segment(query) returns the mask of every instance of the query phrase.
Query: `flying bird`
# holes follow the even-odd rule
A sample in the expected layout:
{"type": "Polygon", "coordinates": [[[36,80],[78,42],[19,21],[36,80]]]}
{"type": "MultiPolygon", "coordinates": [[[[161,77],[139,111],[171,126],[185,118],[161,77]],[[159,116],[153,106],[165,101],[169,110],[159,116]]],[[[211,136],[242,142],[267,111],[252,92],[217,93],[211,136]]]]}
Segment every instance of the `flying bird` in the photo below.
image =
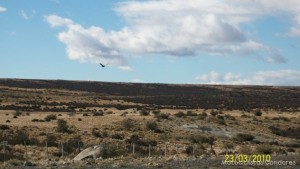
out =
{"type": "Polygon", "coordinates": [[[109,64],[105,64],[105,65],[101,63],[99,63],[100,66],[104,68],[104,67],[108,65],[109,64]]]}

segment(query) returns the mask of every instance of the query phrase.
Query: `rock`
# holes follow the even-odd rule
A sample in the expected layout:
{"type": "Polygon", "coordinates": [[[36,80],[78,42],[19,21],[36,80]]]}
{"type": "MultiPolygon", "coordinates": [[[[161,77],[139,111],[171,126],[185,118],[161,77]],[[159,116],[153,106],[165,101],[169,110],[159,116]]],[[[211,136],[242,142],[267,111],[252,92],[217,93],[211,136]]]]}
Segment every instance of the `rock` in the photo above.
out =
{"type": "Polygon", "coordinates": [[[100,146],[95,146],[87,148],[78,154],[73,160],[75,161],[79,161],[85,158],[89,157],[93,157],[95,159],[100,156],[101,150],[103,146],[104,145],[98,145],[100,146]]]}

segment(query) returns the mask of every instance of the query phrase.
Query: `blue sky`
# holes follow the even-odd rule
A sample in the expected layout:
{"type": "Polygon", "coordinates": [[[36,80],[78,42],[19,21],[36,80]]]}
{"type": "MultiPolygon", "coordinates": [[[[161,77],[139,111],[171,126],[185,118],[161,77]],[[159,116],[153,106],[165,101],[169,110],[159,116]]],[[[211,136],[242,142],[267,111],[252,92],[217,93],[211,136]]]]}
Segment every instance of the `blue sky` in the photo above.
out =
{"type": "Polygon", "coordinates": [[[92,0],[86,1],[72,0],[47,0],[43,1],[33,0],[26,1],[8,0],[0,0],[0,78],[58,79],[127,82],[198,84],[284,85],[300,86],[300,0],[274,0],[262,1],[246,0],[242,1],[230,0],[213,0],[209,1],[201,0],[196,1],[192,0],[130,1],[111,0],[107,1],[92,0]],[[105,68],[101,68],[98,63],[108,64],[105,68]]]}

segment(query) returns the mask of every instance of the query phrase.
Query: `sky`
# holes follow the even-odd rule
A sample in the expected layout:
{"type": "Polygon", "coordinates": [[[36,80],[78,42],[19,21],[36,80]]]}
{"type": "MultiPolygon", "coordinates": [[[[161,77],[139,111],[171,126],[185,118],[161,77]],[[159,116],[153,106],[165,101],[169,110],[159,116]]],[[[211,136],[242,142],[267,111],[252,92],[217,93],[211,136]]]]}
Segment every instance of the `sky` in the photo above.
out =
{"type": "Polygon", "coordinates": [[[104,1],[94,0],[85,1],[79,0],[0,0],[0,78],[45,79],[55,79],[146,83],[204,84],[258,85],[300,86],[300,0],[295,0],[189,0],[137,0],[133,1],[123,0],[108,0],[104,1]],[[106,65],[103,69],[99,63],[106,65]]]}

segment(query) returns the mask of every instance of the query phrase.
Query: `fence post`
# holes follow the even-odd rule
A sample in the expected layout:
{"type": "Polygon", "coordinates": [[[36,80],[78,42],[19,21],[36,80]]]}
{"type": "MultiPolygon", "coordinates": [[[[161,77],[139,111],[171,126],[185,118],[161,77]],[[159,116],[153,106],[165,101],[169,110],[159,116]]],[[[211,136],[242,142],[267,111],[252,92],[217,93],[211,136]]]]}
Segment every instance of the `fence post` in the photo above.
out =
{"type": "Polygon", "coordinates": [[[78,149],[78,153],[80,153],[80,147],[79,140],[77,140],[78,149]]]}
{"type": "Polygon", "coordinates": [[[148,157],[150,158],[151,154],[151,145],[149,143],[149,153],[148,157]]]}
{"type": "Polygon", "coordinates": [[[26,141],[24,141],[25,151],[26,162],[27,160],[28,162],[28,157],[27,148],[26,141]]]}
{"type": "Polygon", "coordinates": [[[165,144],[165,158],[167,155],[167,144],[165,144]]]}
{"type": "Polygon", "coordinates": [[[48,141],[46,139],[46,150],[47,160],[49,160],[48,147],[48,141]]]}
{"type": "Polygon", "coordinates": [[[64,158],[64,147],[62,142],[61,144],[61,148],[62,158],[64,158]]]}
{"type": "Polygon", "coordinates": [[[133,142],[133,154],[135,154],[135,144],[133,142]]]}
{"type": "Polygon", "coordinates": [[[8,141],[2,141],[1,143],[3,146],[3,153],[5,153],[6,149],[6,145],[8,145],[8,141]]]}
{"type": "Polygon", "coordinates": [[[8,141],[2,141],[1,143],[3,146],[3,160],[5,160],[6,144],[7,145],[8,145],[8,141]]]}

